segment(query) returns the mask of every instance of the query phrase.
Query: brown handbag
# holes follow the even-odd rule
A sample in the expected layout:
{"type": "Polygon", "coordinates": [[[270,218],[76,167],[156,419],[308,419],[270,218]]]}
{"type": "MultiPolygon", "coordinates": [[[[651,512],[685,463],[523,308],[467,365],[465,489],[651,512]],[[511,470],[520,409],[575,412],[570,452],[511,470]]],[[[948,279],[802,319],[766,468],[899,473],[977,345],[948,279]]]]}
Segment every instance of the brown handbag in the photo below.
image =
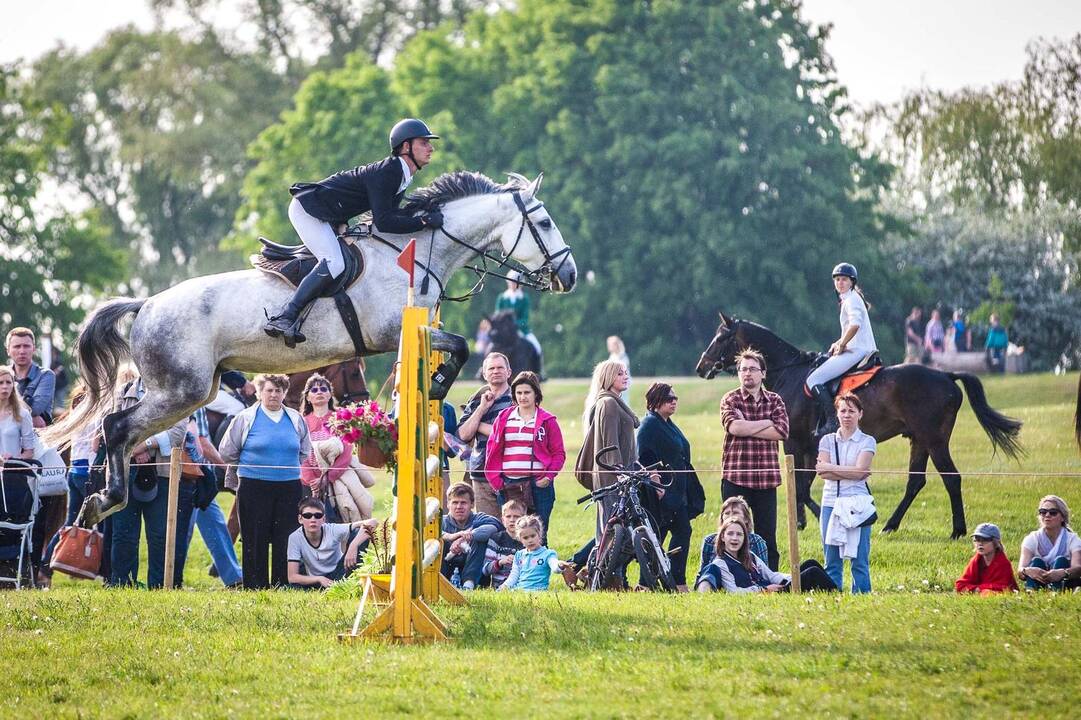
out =
{"type": "Polygon", "coordinates": [[[526,509],[527,513],[531,513],[535,511],[532,492],[532,480],[511,481],[504,475],[503,477],[504,485],[500,492],[504,498],[504,502],[514,500],[521,502],[526,509]]]}
{"type": "Polygon", "coordinates": [[[54,551],[50,564],[51,568],[77,578],[90,579],[97,577],[101,564],[103,548],[103,534],[97,530],[72,526],[61,528],[59,541],[54,551]]]}

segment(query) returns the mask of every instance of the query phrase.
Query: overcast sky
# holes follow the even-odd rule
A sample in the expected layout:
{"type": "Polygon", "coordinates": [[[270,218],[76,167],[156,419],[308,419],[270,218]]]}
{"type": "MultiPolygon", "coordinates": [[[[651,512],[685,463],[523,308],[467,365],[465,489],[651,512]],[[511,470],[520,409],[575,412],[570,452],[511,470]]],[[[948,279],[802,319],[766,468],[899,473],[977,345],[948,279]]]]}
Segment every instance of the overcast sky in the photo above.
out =
{"type": "MultiPolygon", "coordinates": [[[[815,23],[833,23],[834,27],[827,49],[834,57],[839,77],[858,104],[898,100],[906,90],[922,87],[950,90],[969,85],[988,85],[1000,80],[1019,78],[1023,67],[1025,44],[1038,36],[1066,38],[1081,31],[1081,0],[804,0],[804,17],[815,23]]],[[[37,56],[60,42],[82,49],[90,48],[110,29],[130,22],[147,29],[152,21],[145,0],[32,0],[28,2],[9,0],[17,9],[9,9],[0,23],[0,63],[37,56]]]]}

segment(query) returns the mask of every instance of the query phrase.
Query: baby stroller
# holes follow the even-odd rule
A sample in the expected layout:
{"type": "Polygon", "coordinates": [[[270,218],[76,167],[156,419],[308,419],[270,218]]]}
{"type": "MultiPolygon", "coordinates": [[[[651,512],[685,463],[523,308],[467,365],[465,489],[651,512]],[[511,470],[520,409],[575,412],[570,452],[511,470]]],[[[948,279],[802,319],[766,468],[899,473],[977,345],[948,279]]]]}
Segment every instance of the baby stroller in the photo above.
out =
{"type": "Polygon", "coordinates": [[[30,562],[31,542],[35,516],[39,508],[39,500],[37,484],[39,465],[35,461],[8,459],[0,469],[0,573],[0,583],[14,583],[16,589],[21,589],[25,581],[35,588],[35,574],[30,562]]]}

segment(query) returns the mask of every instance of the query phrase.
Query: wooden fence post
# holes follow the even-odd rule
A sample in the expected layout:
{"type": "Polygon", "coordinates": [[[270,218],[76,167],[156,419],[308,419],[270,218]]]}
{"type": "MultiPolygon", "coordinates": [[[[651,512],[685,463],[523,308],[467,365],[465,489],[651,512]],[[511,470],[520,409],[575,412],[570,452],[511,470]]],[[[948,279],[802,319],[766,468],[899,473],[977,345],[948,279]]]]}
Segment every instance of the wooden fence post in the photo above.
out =
{"type": "Polygon", "coordinates": [[[181,467],[184,451],[180,448],[175,447],[171,449],[170,459],[169,482],[167,505],[167,519],[164,570],[165,574],[164,585],[168,590],[175,588],[174,573],[176,551],[177,519],[179,485],[181,478],[181,467]]]}
{"type": "Polygon", "coordinates": [[[789,549],[791,577],[791,592],[796,593],[801,593],[801,584],[799,572],[800,562],[798,530],[796,514],[796,489],[794,459],[794,455],[784,455],[784,481],[786,493],[789,549]]]}

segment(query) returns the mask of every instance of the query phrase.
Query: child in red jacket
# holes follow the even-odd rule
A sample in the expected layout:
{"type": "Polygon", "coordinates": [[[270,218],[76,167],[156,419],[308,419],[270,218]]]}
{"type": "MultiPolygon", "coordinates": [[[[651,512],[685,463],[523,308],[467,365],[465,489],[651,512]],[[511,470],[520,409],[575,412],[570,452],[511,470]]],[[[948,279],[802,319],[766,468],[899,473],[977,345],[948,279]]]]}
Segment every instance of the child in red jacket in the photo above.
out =
{"type": "Polygon", "coordinates": [[[975,553],[961,577],[955,584],[956,592],[979,592],[983,594],[1018,590],[1012,565],[1006,555],[1001,540],[1001,532],[995,524],[983,523],[978,525],[972,535],[975,553]]]}

